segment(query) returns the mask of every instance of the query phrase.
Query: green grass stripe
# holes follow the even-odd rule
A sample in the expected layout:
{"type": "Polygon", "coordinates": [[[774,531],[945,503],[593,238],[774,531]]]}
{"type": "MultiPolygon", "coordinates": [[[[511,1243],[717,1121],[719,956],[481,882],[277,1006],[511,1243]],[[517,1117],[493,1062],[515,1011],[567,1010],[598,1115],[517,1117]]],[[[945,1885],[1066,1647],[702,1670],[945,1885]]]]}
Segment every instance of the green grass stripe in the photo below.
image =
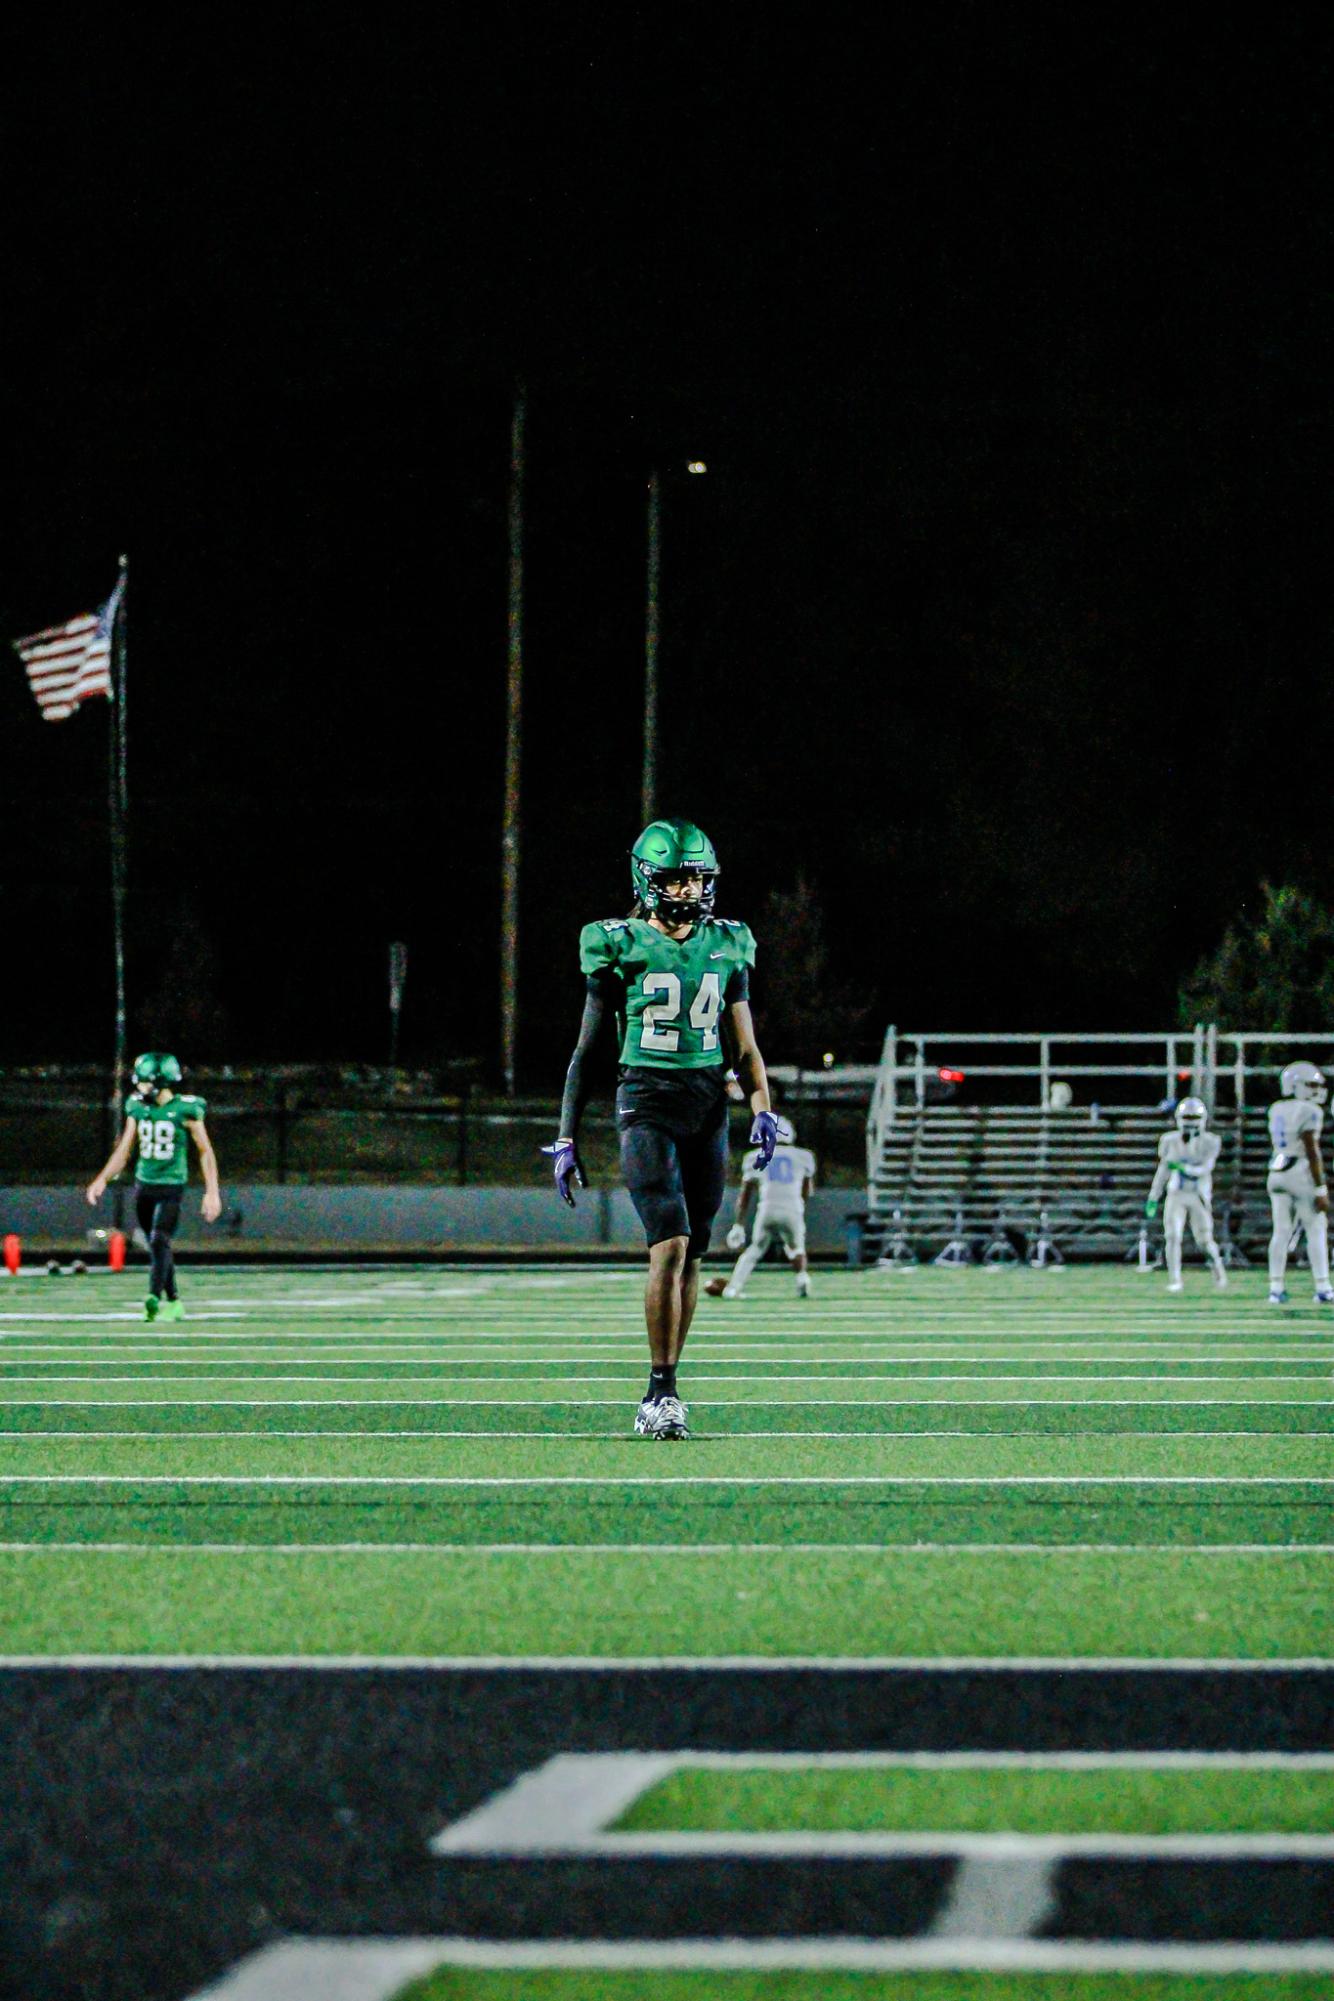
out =
{"type": "Polygon", "coordinates": [[[869,1768],[684,1768],[651,1787],[613,1824],[618,1830],[741,1831],[964,1832],[1173,1834],[1267,1832],[1327,1834],[1334,1830],[1334,1771],[1254,1768],[1153,1769],[1149,1767],[1072,1769],[970,1767],[933,1768],[901,1765],[869,1768]]]}
{"type": "Polygon", "coordinates": [[[956,1554],[905,1550],[789,1552],[757,1560],[743,1551],[684,1555],[563,1551],[540,1557],[508,1552],[34,1552],[0,1552],[0,1652],[11,1654],[564,1655],[633,1658],[654,1655],[1009,1656],[1280,1659],[1334,1653],[1334,1599],[1329,1558],[1118,1552],[956,1554]]]}
{"type": "MultiPolygon", "coordinates": [[[[631,1416],[644,1387],[646,1369],[628,1366],[620,1377],[591,1380],[574,1369],[557,1385],[522,1375],[504,1383],[447,1381],[412,1383],[371,1378],[349,1381],[339,1372],[304,1371],[297,1377],[260,1381],[245,1375],[215,1378],[70,1376],[0,1385],[0,1408],[88,1403],[177,1403],[203,1405],[215,1400],[253,1404],[417,1402],[527,1404],[563,1409],[582,1404],[622,1406],[631,1416]]],[[[697,1409],[775,1404],[876,1406],[883,1402],[992,1404],[1008,1408],[1103,1404],[1198,1404],[1224,1409],[1255,1402],[1306,1403],[1328,1410],[1332,1385],[1324,1377],[1282,1377],[1206,1384],[1148,1377],[1127,1382],[1093,1378],[1077,1383],[1025,1382],[993,1375],[919,1380],[852,1377],[808,1383],[767,1376],[757,1381],[709,1378],[709,1384],[685,1370],[681,1379],[682,1390],[697,1409]]]]}
{"type": "Polygon", "coordinates": [[[685,1450],[665,1453],[652,1442],[625,1435],[600,1442],[554,1436],[448,1441],[376,1438],[295,1440],[152,1438],[124,1440],[0,1438],[0,1490],[13,1474],[291,1476],[607,1477],[633,1479],[816,1478],[850,1482],[860,1478],[1192,1478],[1334,1480],[1334,1448],[1326,1439],[1287,1435],[1217,1441],[1189,1434],[1178,1437],[1111,1436],[1085,1440],[1056,1437],[797,1439],[781,1437],[714,1438],[703,1427],[685,1450]]]}
{"type": "MultiPolygon", "coordinates": [[[[688,1350],[690,1381],[700,1384],[738,1383],[905,1382],[916,1381],[1054,1383],[1162,1381],[1199,1384],[1268,1381],[1320,1382],[1329,1390],[1330,1372],[1313,1360],[1281,1364],[1266,1359],[1195,1362],[1169,1357],[1111,1363],[1074,1359],[1011,1360],[1004,1352],[963,1361],[881,1362],[870,1359],[828,1361],[806,1354],[780,1360],[744,1361],[709,1355],[703,1346],[688,1350]]],[[[623,1357],[603,1354],[584,1362],[576,1350],[530,1359],[392,1361],[376,1355],[363,1360],[332,1359],[325,1365],[305,1354],[241,1364],[229,1356],[179,1361],[158,1357],[134,1361],[114,1360],[102,1369],[93,1358],[71,1358],[42,1363],[0,1361],[0,1381],[6,1384],[184,1379],[209,1382],[219,1378],[266,1381],[298,1380],[316,1373],[337,1380],[476,1384],[534,1380],[558,1384],[573,1376],[585,1382],[618,1383],[638,1369],[638,1343],[626,1338],[623,1357]]]]}
{"type": "MultiPolygon", "coordinates": [[[[1193,1404],[981,1404],[958,1403],[709,1403],[705,1415],[710,1440],[817,1432],[833,1437],[930,1432],[950,1435],[1075,1438],[1149,1434],[1234,1436],[1249,1433],[1328,1437],[1334,1434],[1334,1402],[1193,1404]]],[[[443,1402],[320,1404],[180,1403],[163,1404],[41,1403],[0,1405],[0,1440],[34,1434],[75,1436],[106,1432],[128,1437],[260,1433],[278,1436],[344,1434],[367,1436],[402,1431],[426,1436],[461,1433],[551,1435],[552,1417],[546,1405],[443,1402]]],[[[576,1408],[562,1407],[559,1428],[564,1438],[625,1439],[628,1404],[587,1402],[576,1408]]]]}
{"type": "Polygon", "coordinates": [[[861,1489],[686,1489],[673,1483],[662,1489],[470,1489],[301,1486],[35,1486],[0,1493],[0,1542],[282,1543],[642,1544],[725,1545],[808,1543],[830,1545],[992,1544],[1218,1546],[1326,1549],[1334,1540],[1328,1503],[1312,1504],[1284,1489],[1264,1490],[1257,1500],[1202,1496],[1199,1490],[1107,1490],[1094,1498],[1067,1489],[983,1490],[861,1489]]]}
{"type": "Polygon", "coordinates": [[[913,1972],[898,1974],[821,1969],[739,1971],[716,1969],[543,1969],[446,1967],[404,1988],[394,2001],[1329,2001],[1329,1973],[1194,1974],[913,1972]]]}

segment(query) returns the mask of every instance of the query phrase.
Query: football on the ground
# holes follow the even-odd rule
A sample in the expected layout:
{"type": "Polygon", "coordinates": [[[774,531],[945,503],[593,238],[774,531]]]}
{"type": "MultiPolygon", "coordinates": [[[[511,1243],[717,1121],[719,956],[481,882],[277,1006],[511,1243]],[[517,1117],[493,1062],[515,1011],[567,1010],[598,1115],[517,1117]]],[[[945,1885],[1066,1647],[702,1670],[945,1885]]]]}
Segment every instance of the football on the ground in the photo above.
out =
{"type": "Polygon", "coordinates": [[[705,1282],[704,1291],[711,1296],[718,1297],[722,1295],[727,1281],[721,1277],[716,1277],[705,1282]]]}

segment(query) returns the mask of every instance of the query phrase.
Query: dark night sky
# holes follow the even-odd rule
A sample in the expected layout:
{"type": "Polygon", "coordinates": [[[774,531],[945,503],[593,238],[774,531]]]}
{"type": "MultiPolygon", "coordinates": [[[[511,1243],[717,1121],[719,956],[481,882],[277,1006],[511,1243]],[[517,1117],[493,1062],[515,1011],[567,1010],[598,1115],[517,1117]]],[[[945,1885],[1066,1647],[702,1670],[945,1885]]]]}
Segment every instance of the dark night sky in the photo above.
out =
{"type": "MultiPolygon", "coordinates": [[[[1223,29],[1112,10],[1043,23],[964,6],[902,15],[872,43],[829,10],[584,14],[459,49],[455,20],[260,49],[236,34],[192,53],[143,36],[20,52],[1,323],[6,477],[0,634],[19,635],[106,596],[121,546],[132,555],[132,1008],[154,994],[174,932],[210,956],[237,1057],[382,1056],[386,941],[410,942],[404,1056],[495,1055],[509,393],[517,371],[530,383],[523,973],[526,1077],[554,1080],[577,1018],[574,930],[626,902],[624,851],[637,829],[645,474],[703,455],[708,478],[668,477],[664,503],[665,806],[700,818],[723,853],[723,910],[750,918],[803,867],[822,892],[835,970],[906,1026],[1157,1026],[1171,1016],[1178,980],[1265,875],[1334,895],[1325,782],[1331,624],[1329,27],[1315,11],[1223,29]]],[[[15,659],[0,675],[0,922],[27,977],[6,982],[5,1062],[105,1056],[110,995],[101,704],[58,727],[40,723],[15,659]]]]}

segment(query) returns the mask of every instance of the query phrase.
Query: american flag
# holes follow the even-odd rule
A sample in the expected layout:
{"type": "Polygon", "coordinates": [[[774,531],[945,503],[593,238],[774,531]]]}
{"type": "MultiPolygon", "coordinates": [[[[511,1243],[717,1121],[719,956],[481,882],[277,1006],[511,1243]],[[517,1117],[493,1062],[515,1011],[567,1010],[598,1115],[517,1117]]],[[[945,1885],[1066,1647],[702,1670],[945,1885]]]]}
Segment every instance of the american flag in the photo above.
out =
{"type": "Polygon", "coordinates": [[[111,651],[114,626],[123,588],[123,578],[109,599],[94,612],[76,617],[64,623],[13,642],[26,671],[44,720],[60,721],[73,714],[87,696],[111,696],[111,651]]]}

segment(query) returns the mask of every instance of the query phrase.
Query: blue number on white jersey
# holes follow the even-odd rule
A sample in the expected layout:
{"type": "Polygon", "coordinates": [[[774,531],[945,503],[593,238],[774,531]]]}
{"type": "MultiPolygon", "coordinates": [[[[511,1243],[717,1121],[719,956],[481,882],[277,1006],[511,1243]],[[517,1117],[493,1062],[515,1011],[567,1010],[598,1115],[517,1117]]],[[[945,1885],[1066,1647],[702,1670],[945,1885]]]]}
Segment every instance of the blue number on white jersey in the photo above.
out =
{"type": "Polygon", "coordinates": [[[792,1158],[780,1151],[775,1153],[767,1170],[770,1181],[780,1184],[789,1184],[795,1179],[792,1158]]]}

